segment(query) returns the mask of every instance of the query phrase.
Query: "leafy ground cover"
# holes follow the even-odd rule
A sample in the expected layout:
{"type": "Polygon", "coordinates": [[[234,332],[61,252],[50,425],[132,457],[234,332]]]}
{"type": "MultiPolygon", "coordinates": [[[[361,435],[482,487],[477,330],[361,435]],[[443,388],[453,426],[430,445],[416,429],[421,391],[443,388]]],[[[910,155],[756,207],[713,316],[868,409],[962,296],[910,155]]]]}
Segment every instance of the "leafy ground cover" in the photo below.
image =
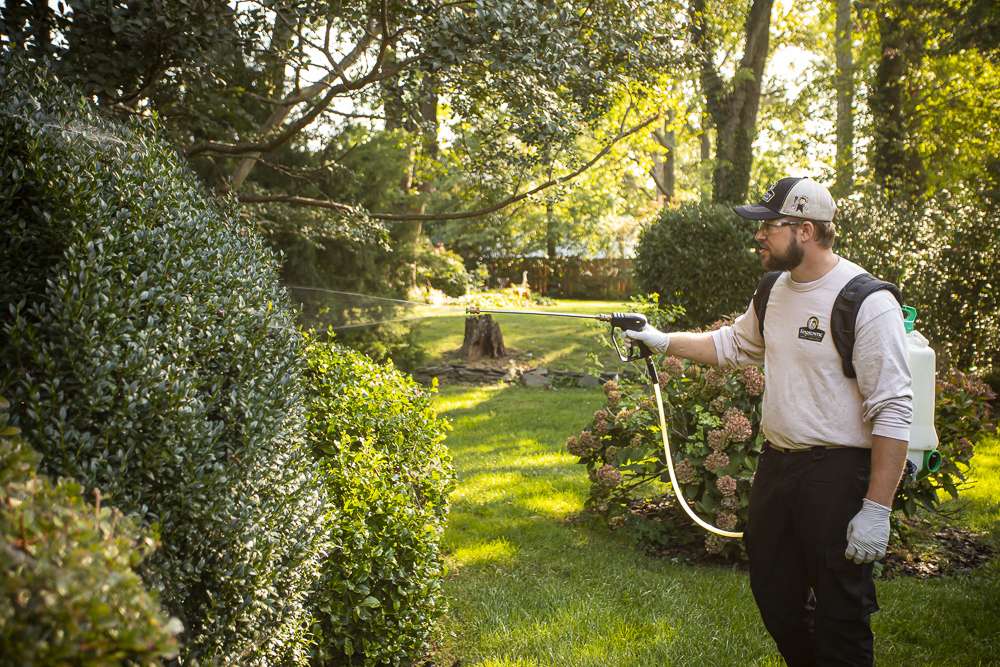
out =
{"type": "MultiPolygon", "coordinates": [[[[444,588],[451,608],[438,643],[434,664],[490,667],[542,665],[781,665],[780,660],[757,615],[745,572],[729,567],[681,563],[640,553],[624,536],[580,517],[590,482],[564,448],[565,437],[575,432],[603,402],[600,390],[445,386],[435,400],[439,413],[452,419],[454,428],[448,439],[459,479],[443,544],[449,572],[444,588]]],[[[881,612],[874,617],[877,664],[990,665],[1000,648],[1000,559],[995,557],[985,565],[961,575],[924,579],[901,577],[878,582],[881,612]]],[[[994,546],[1000,544],[1000,441],[991,438],[980,443],[972,465],[976,485],[948,509],[963,508],[959,524],[988,533],[994,546]]]]}
{"type": "MultiPolygon", "coordinates": [[[[506,346],[513,351],[512,355],[518,362],[564,370],[581,371],[594,368],[593,355],[610,370],[619,362],[614,351],[601,344],[601,337],[607,335],[607,327],[594,321],[553,317],[549,318],[509,315],[493,315],[500,325],[506,346]]],[[[442,361],[457,359],[455,352],[461,347],[464,330],[464,314],[452,316],[429,318],[414,326],[415,341],[426,351],[426,363],[430,365],[442,361]]],[[[555,312],[569,312],[591,314],[628,310],[627,304],[614,301],[559,300],[551,305],[532,305],[515,309],[555,312]]]]}

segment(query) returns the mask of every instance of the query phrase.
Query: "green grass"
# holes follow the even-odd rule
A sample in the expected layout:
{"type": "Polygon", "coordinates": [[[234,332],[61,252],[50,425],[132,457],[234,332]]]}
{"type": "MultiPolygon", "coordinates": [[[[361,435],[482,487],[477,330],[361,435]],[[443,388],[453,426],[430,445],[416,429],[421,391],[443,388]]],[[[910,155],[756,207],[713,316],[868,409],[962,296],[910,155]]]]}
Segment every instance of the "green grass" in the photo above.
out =
{"type": "MultiPolygon", "coordinates": [[[[454,420],[449,440],[459,478],[444,542],[448,572],[445,585],[450,607],[435,660],[436,665],[523,666],[782,665],[758,617],[744,572],[722,567],[682,565],[641,555],[620,535],[596,525],[566,521],[582,509],[588,485],[584,470],[563,449],[564,438],[580,429],[603,400],[600,391],[579,389],[547,390],[501,387],[444,387],[435,400],[440,413],[454,420]]],[[[1000,563],[996,560],[969,575],[925,581],[902,579],[878,582],[881,612],[874,617],[877,665],[962,665],[997,664],[1000,647],[1000,563]]],[[[964,494],[964,522],[997,535],[1000,504],[1000,440],[982,442],[974,460],[978,486],[964,494]]]]}
{"type": "MultiPolygon", "coordinates": [[[[613,351],[602,344],[601,338],[607,336],[607,327],[594,321],[571,318],[507,315],[493,315],[500,325],[505,345],[521,353],[531,353],[533,363],[557,369],[579,371],[589,366],[588,353],[596,353],[601,361],[610,367],[620,362],[613,351]]],[[[427,366],[442,361],[462,346],[465,315],[423,319],[414,326],[416,341],[427,353],[427,366]]],[[[550,306],[530,306],[517,309],[592,314],[627,310],[627,304],[620,302],[602,301],[561,300],[550,306]]]]}

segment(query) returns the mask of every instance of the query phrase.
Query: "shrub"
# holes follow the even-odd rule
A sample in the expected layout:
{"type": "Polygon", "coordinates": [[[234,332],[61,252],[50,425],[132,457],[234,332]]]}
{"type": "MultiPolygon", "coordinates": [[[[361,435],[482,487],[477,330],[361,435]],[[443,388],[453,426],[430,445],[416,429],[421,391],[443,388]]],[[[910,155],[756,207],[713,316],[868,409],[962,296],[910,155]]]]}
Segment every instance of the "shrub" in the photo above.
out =
{"type": "Polygon", "coordinates": [[[216,205],[149,127],[108,122],[39,73],[6,61],[0,69],[0,175],[0,292],[4,304],[0,350],[0,389],[13,399],[13,415],[41,455],[44,472],[76,478],[85,488],[102,488],[118,508],[156,526],[163,545],[142,564],[143,575],[185,627],[183,660],[301,663],[307,656],[309,614],[304,604],[320,559],[322,497],[315,484],[302,434],[301,341],[278,279],[275,258],[229,207],[216,205]]]}
{"type": "Polygon", "coordinates": [[[989,205],[970,194],[942,192],[925,201],[894,203],[876,190],[842,203],[837,219],[840,237],[836,250],[878,277],[895,282],[902,288],[905,301],[919,310],[917,326],[942,357],[938,368],[954,367],[983,374],[1000,372],[1000,292],[996,284],[1000,269],[1000,234],[989,205]]]}
{"type": "MultiPolygon", "coordinates": [[[[760,401],[764,388],[764,377],[758,368],[718,369],[666,356],[661,363],[660,376],[675,471],[683,495],[701,517],[721,528],[741,530],[746,523],[749,493],[763,440],[760,430],[760,401]]],[[[603,385],[608,405],[598,410],[588,428],[567,440],[567,450],[586,466],[592,483],[586,507],[606,516],[611,526],[623,525],[637,501],[662,493],[669,482],[655,404],[646,384],[609,382],[603,385]]],[[[988,401],[993,397],[987,385],[959,373],[945,373],[937,391],[937,427],[944,464],[940,471],[917,480],[903,480],[893,508],[911,516],[919,506],[934,510],[941,500],[939,489],[956,498],[973,452],[973,442],[994,430],[988,401]]],[[[741,553],[741,543],[706,535],[705,547],[708,552],[732,557],[741,553]]],[[[674,511],[669,517],[694,530],[689,517],[674,511]]],[[[638,529],[649,535],[648,526],[638,529]]]]}
{"type": "Polygon", "coordinates": [[[418,284],[425,284],[435,289],[440,290],[450,297],[458,297],[463,295],[468,291],[472,278],[466,270],[462,258],[456,253],[446,249],[441,245],[431,245],[429,241],[423,241],[417,255],[417,278],[418,284]]]}
{"type": "MultiPolygon", "coordinates": [[[[0,582],[0,652],[6,664],[26,665],[59,664],[87,665],[130,664],[158,664],[177,655],[176,636],[182,627],[176,619],[167,620],[153,595],[146,591],[133,567],[154,548],[154,541],[119,512],[99,503],[94,508],[83,501],[81,485],[65,479],[54,483],[35,473],[40,458],[11,428],[0,439],[0,567],[5,575],[0,582]]],[[[0,398],[0,431],[6,430],[6,402],[0,398]]]]}
{"type": "Polygon", "coordinates": [[[316,614],[317,662],[372,665],[405,664],[426,654],[433,622],[445,609],[441,591],[442,565],[439,544],[447,513],[447,498],[454,485],[454,473],[443,440],[447,424],[433,415],[429,394],[408,377],[395,370],[391,363],[381,364],[337,344],[312,340],[307,348],[309,392],[308,412],[309,442],[318,461],[323,481],[334,508],[325,520],[334,540],[334,555],[324,563],[320,584],[314,590],[312,604],[316,614]]]}
{"type": "Polygon", "coordinates": [[[753,224],[740,218],[725,206],[701,204],[683,204],[676,208],[664,208],[659,217],[641,233],[636,255],[635,270],[638,286],[645,292],[658,292],[662,304],[682,305],[686,313],[677,320],[677,326],[685,329],[702,327],[724,315],[746,310],[762,271],[759,259],[754,255],[753,224]]]}

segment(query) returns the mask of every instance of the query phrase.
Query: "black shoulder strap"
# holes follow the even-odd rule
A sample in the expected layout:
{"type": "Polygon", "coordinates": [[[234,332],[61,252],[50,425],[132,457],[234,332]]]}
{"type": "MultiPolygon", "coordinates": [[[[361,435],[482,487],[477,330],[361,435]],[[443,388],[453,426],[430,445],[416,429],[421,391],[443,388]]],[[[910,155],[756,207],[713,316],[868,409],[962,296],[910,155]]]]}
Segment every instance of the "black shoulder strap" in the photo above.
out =
{"type": "Polygon", "coordinates": [[[891,283],[879,280],[866,273],[853,277],[842,289],[835,300],[831,315],[831,326],[833,341],[840,355],[844,374],[849,378],[856,378],[856,372],[853,363],[853,352],[856,333],[855,328],[857,316],[863,301],[873,293],[882,290],[889,290],[901,305],[903,301],[901,293],[897,286],[891,283]]]}
{"type": "Polygon", "coordinates": [[[782,272],[780,271],[766,272],[760,279],[752,300],[754,311],[757,318],[760,334],[762,338],[764,334],[764,320],[770,293],[775,282],[782,272]]]}

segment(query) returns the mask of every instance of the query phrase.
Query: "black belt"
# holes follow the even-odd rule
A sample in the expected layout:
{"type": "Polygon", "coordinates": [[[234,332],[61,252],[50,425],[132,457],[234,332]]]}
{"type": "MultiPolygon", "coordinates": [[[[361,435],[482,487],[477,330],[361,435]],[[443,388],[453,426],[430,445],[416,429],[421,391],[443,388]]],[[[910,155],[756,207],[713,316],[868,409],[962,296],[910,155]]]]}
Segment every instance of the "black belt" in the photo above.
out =
{"type": "Polygon", "coordinates": [[[852,447],[837,445],[815,445],[802,448],[791,449],[778,447],[766,439],[764,443],[766,448],[780,454],[789,454],[811,452],[820,450],[861,449],[865,448],[852,447]]]}

